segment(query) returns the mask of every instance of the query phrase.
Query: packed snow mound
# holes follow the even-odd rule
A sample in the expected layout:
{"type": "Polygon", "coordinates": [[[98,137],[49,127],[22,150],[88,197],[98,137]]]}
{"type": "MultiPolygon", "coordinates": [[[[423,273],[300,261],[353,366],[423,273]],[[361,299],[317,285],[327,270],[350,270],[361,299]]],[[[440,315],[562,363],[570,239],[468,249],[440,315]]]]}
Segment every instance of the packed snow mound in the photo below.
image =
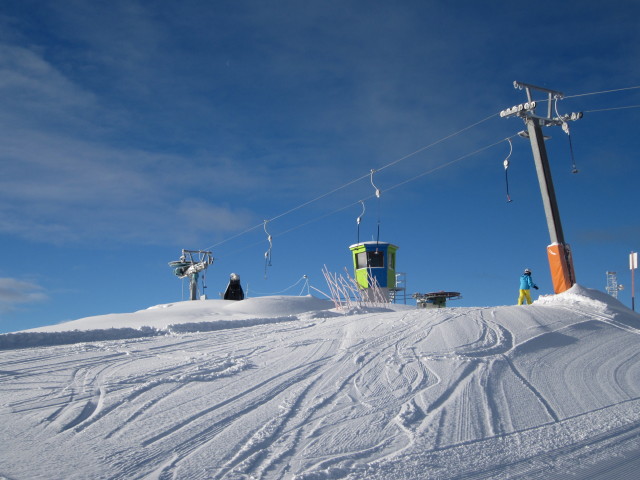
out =
{"type": "Polygon", "coordinates": [[[589,309],[610,315],[625,314],[629,313],[630,309],[623,305],[619,300],[604,292],[597,290],[584,287],[577,283],[568,290],[562,293],[555,295],[541,296],[533,304],[551,306],[556,305],[579,309],[589,309]]]}
{"type": "Polygon", "coordinates": [[[599,310],[625,308],[619,301],[606,293],[584,287],[576,283],[568,290],[560,294],[540,296],[535,303],[539,305],[579,305],[588,306],[599,310]]]}
{"type": "Polygon", "coordinates": [[[232,302],[224,307],[224,311],[254,315],[283,316],[300,314],[306,312],[332,309],[334,305],[332,301],[321,299],[308,295],[309,296],[279,296],[257,297],[249,298],[242,301],[232,302]]]}
{"type": "Polygon", "coordinates": [[[298,320],[298,315],[310,312],[306,317],[322,317],[335,315],[328,311],[334,306],[333,302],[309,296],[276,296],[272,297],[257,297],[240,301],[214,300],[186,301],[159,305],[131,313],[100,315],[27,330],[20,332],[0,335],[0,349],[62,344],[156,336],[176,333],[203,332],[298,320]]]}
{"type": "Polygon", "coordinates": [[[0,350],[0,445],[0,477],[78,480],[82,478],[179,478],[221,480],[259,478],[265,480],[418,480],[543,478],[547,480],[633,478],[640,467],[640,316],[597,291],[576,286],[564,294],[540,298],[531,306],[425,309],[395,307],[337,311],[312,298],[267,298],[246,302],[205,301],[168,304],[129,314],[95,317],[35,331],[4,335],[19,342],[19,335],[31,335],[35,348],[0,350]],[[82,344],[47,346],[46,341],[56,335],[68,340],[83,337],[82,344]],[[134,335],[109,340],[108,332],[134,335]],[[85,330],[66,331],[70,323],[85,330]]]}
{"type": "MultiPolygon", "coordinates": [[[[0,349],[69,344],[84,342],[150,337],[175,333],[204,332],[252,326],[261,324],[318,318],[327,318],[338,315],[360,315],[409,310],[414,308],[405,305],[391,304],[385,307],[352,307],[336,312],[332,301],[309,296],[279,296],[255,297],[239,301],[213,299],[196,301],[184,301],[153,306],[133,313],[99,315],[8,334],[0,334],[0,349]]],[[[614,298],[602,292],[577,285],[565,292],[557,295],[540,296],[533,304],[540,306],[562,306],[575,309],[586,309],[614,315],[618,312],[628,312],[627,308],[614,298]]]]}

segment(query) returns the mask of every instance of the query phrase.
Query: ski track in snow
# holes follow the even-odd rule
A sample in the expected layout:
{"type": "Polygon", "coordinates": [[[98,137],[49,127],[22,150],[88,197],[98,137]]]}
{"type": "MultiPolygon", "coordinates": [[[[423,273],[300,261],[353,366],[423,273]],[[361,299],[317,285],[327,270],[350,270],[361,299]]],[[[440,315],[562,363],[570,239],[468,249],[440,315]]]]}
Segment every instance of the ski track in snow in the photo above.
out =
{"type": "Polygon", "coordinates": [[[11,457],[1,454],[0,477],[23,478],[271,479],[422,478],[427,467],[431,478],[525,478],[529,475],[552,475],[576,458],[607,458],[608,450],[630,451],[640,437],[640,334],[638,317],[582,305],[548,304],[534,306],[429,310],[379,311],[349,315],[300,315],[285,322],[264,322],[229,330],[0,351],[1,404],[0,419],[7,428],[0,441],[15,444],[11,457]],[[46,454],[47,462],[27,461],[46,454]]]}

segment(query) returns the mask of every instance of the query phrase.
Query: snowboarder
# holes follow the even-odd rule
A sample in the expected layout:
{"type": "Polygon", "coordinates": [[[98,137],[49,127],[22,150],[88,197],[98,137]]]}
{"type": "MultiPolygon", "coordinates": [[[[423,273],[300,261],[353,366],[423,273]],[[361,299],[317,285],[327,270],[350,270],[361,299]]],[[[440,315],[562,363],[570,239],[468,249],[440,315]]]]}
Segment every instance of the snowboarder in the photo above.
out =
{"type": "Polygon", "coordinates": [[[240,283],[240,278],[238,274],[232,273],[230,276],[230,280],[223,297],[226,300],[244,300],[244,293],[240,283]]]}
{"type": "Polygon", "coordinates": [[[531,304],[532,302],[530,291],[532,287],[537,290],[539,287],[532,281],[531,274],[531,270],[525,269],[523,273],[520,278],[520,288],[519,292],[518,305],[522,305],[526,298],[527,304],[531,304]]]}

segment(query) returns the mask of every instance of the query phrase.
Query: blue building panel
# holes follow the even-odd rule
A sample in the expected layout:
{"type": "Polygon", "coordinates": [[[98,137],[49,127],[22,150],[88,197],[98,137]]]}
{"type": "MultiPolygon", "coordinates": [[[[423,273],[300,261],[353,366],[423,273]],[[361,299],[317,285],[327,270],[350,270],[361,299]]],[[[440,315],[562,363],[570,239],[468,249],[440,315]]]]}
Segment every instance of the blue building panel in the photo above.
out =
{"type": "Polygon", "coordinates": [[[372,241],[355,244],[349,247],[352,252],[356,279],[359,285],[363,288],[369,288],[369,277],[375,280],[380,288],[395,288],[396,284],[395,279],[395,257],[398,246],[385,242],[380,242],[372,241]]]}

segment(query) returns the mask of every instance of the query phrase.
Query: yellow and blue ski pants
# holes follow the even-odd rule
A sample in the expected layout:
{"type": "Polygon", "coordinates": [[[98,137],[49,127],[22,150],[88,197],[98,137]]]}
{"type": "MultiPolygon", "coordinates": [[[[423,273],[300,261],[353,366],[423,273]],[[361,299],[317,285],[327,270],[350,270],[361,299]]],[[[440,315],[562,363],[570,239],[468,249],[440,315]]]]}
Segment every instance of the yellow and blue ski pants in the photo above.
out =
{"type": "Polygon", "coordinates": [[[532,304],[532,301],[529,289],[520,289],[519,292],[520,292],[518,300],[518,305],[522,305],[524,300],[526,299],[528,305],[532,304]]]}

